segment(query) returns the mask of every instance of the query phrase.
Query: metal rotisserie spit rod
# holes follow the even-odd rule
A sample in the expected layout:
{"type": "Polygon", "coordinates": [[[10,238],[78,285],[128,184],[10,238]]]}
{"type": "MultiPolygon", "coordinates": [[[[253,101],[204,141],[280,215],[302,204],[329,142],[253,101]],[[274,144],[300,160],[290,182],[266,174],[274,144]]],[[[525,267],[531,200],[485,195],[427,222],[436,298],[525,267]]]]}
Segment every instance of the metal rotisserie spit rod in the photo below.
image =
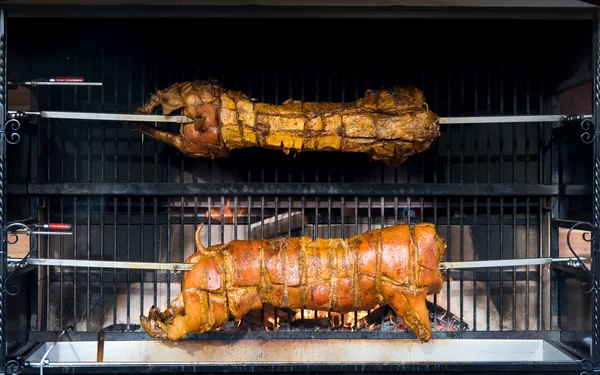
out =
{"type": "MultiPolygon", "coordinates": [[[[22,267],[29,266],[53,266],[95,268],[134,269],[163,270],[177,272],[190,270],[195,264],[177,263],[141,262],[117,261],[86,260],[38,258],[28,258],[24,260],[17,258],[8,258],[9,264],[16,264],[21,263],[22,267]]],[[[469,261],[449,262],[441,262],[439,269],[449,269],[495,268],[523,266],[542,265],[557,263],[573,263],[578,261],[576,257],[550,258],[545,258],[510,259],[496,260],[469,261]]]]}
{"type": "MultiPolygon", "coordinates": [[[[107,113],[85,112],[53,111],[8,111],[9,115],[18,116],[39,116],[43,118],[55,119],[78,120],[120,121],[137,122],[189,123],[194,120],[184,115],[163,115],[141,114],[129,114],[107,113]]],[[[538,122],[562,122],[574,116],[566,115],[507,115],[505,116],[484,116],[462,117],[439,117],[439,124],[460,124],[493,123],[515,123],[538,122]]],[[[591,115],[578,115],[577,118],[582,119],[591,119],[591,115]]]]}

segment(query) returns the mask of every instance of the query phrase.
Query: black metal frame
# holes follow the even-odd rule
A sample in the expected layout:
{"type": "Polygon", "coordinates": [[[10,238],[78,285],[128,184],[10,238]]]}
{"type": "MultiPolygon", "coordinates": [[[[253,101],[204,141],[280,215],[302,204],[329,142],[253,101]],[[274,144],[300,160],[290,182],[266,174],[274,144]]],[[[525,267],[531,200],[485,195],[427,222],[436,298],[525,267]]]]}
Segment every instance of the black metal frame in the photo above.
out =
{"type": "MultiPolygon", "coordinates": [[[[5,136],[0,144],[0,234],[4,240],[0,249],[0,285],[4,285],[8,274],[6,259],[6,243],[5,193],[30,196],[67,195],[156,196],[165,195],[190,196],[199,194],[206,195],[346,195],[381,196],[413,195],[434,197],[439,196],[462,196],[466,195],[503,196],[553,197],[559,194],[559,185],[505,184],[473,184],[457,186],[450,184],[339,184],[316,185],[312,184],[203,184],[86,184],[30,184],[5,186],[5,141],[12,142],[5,136]]],[[[594,154],[594,179],[593,190],[585,186],[569,186],[565,192],[568,195],[588,195],[593,192],[594,202],[594,215],[592,243],[592,269],[593,283],[587,291],[592,293],[594,313],[591,360],[581,361],[582,370],[600,371],[600,267],[598,259],[600,255],[600,135],[600,127],[589,127],[600,122],[600,22],[596,17],[594,45],[595,67],[594,72],[595,92],[594,121],[582,123],[583,133],[591,135],[583,141],[587,143],[593,142],[594,154]]],[[[476,365],[470,364],[445,366],[429,365],[359,366],[313,366],[297,365],[253,367],[249,368],[239,367],[234,370],[247,371],[427,371],[452,370],[477,371],[518,371],[524,368],[507,365],[500,366],[496,364],[476,365]]],[[[7,119],[5,103],[6,81],[6,33],[6,9],[0,13],[0,113],[0,129],[6,129],[10,123],[7,119]]],[[[6,340],[4,333],[5,320],[3,314],[6,289],[3,287],[0,302],[0,343],[3,349],[0,355],[0,369],[19,370],[19,363],[7,357],[6,340]]],[[[490,18],[513,17],[521,12],[489,13],[476,11],[463,13],[433,12],[430,16],[460,17],[462,13],[475,18],[490,18]]],[[[530,14],[526,17],[534,18],[589,19],[591,13],[578,11],[557,13],[547,10],[536,15],[530,14]]],[[[198,366],[170,366],[151,369],[145,367],[105,369],[112,372],[155,371],[183,372],[199,370],[198,366]]],[[[483,332],[449,333],[437,332],[437,337],[457,338],[462,337],[512,337],[510,332],[487,333],[483,332]]],[[[527,370],[572,371],[572,365],[546,363],[542,365],[528,366],[527,370]]],[[[6,7],[14,10],[17,15],[26,16],[32,14],[40,16],[52,16],[40,7],[34,10],[16,7],[6,7]]],[[[103,15],[128,17],[135,13],[130,13],[124,8],[111,8],[103,15]]],[[[31,335],[33,339],[52,341],[56,336],[56,332],[45,332],[31,335]]],[[[546,337],[557,338],[557,332],[552,330],[544,332],[525,332],[533,337],[546,337]]],[[[139,338],[137,333],[114,334],[107,333],[107,339],[139,338]]],[[[81,9],[59,8],[53,10],[61,14],[68,14],[71,9],[75,17],[82,15],[81,9]]],[[[229,15],[236,14],[252,17],[258,14],[241,9],[228,10],[229,15]]],[[[255,333],[256,338],[285,338],[286,334],[255,333]]],[[[70,371],[90,371],[89,368],[49,369],[45,372],[52,373],[70,371]]],[[[393,13],[397,17],[409,17],[413,14],[422,16],[420,9],[408,14],[403,9],[393,13]]],[[[72,337],[81,340],[92,338],[93,333],[73,333],[72,337]]],[[[218,15],[220,11],[212,6],[203,16],[218,15]]],[[[294,15],[300,17],[314,15],[308,8],[294,15]]],[[[222,366],[202,366],[202,370],[211,371],[221,370],[222,366]]],[[[175,9],[169,16],[176,17],[188,12],[175,9]]],[[[379,9],[371,11],[373,17],[381,16],[379,9]]],[[[353,11],[348,9],[345,17],[352,17],[353,11]]],[[[268,16],[277,16],[281,10],[276,10],[268,16]]],[[[300,333],[291,335],[299,338],[304,335],[300,333]]],[[[98,12],[89,8],[83,12],[98,12]]],[[[519,332],[514,337],[524,337],[519,332]]],[[[574,228],[583,223],[575,223],[574,228]]],[[[23,368],[26,373],[32,370],[23,368]]],[[[361,17],[368,15],[361,12],[361,17]]],[[[17,126],[11,130],[19,130],[17,126]]]]}
{"type": "Polygon", "coordinates": [[[54,6],[40,1],[39,4],[31,5],[8,4],[3,6],[10,12],[11,17],[82,17],[105,18],[199,18],[305,18],[309,19],[322,18],[389,18],[408,19],[413,18],[436,19],[498,19],[509,20],[513,19],[544,20],[590,20],[594,18],[594,10],[582,8],[563,8],[558,11],[552,7],[537,7],[533,8],[521,7],[446,7],[440,6],[430,7],[408,6],[248,6],[188,5],[184,6],[162,5],[94,5],[78,6],[58,4],[54,6]]]}
{"type": "Polygon", "coordinates": [[[0,295],[0,345],[2,349],[0,353],[0,369],[4,369],[7,362],[7,350],[5,310],[6,290],[4,286],[7,275],[7,252],[6,231],[5,193],[6,182],[5,167],[5,159],[6,135],[4,131],[6,130],[6,115],[7,111],[6,104],[6,63],[7,59],[6,52],[6,20],[6,11],[2,9],[0,12],[0,128],[3,133],[0,142],[0,238],[2,239],[0,247],[0,285],[2,288],[0,295]]]}

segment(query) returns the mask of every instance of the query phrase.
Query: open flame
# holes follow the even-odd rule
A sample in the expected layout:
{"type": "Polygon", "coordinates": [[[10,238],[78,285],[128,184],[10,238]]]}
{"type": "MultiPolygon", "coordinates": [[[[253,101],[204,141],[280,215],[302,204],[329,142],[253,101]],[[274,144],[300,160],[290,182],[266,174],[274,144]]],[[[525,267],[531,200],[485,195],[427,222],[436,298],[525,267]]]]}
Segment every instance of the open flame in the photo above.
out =
{"type": "MultiPolygon", "coordinates": [[[[251,311],[239,321],[232,321],[222,330],[229,331],[259,330],[272,331],[280,330],[287,331],[303,330],[326,331],[346,330],[353,331],[392,331],[397,330],[408,331],[409,329],[403,320],[390,310],[377,306],[370,310],[360,310],[343,314],[329,311],[302,309],[281,309],[268,305],[262,310],[258,309],[251,311]]],[[[434,330],[443,331],[451,331],[468,330],[468,326],[453,314],[440,307],[428,304],[429,312],[434,330]]]]}
{"type": "Polygon", "coordinates": [[[224,208],[217,207],[213,207],[206,212],[205,216],[208,220],[209,215],[214,220],[219,222],[223,219],[223,222],[230,222],[234,224],[237,223],[237,218],[247,212],[247,209],[242,207],[237,207],[237,216],[235,213],[235,208],[231,206],[230,198],[227,198],[224,208]]]}
{"type": "Polygon", "coordinates": [[[273,317],[269,317],[267,320],[267,321],[270,325],[269,326],[265,326],[265,330],[268,331],[270,331],[279,330],[279,329],[281,325],[279,322],[276,324],[275,325],[275,320],[273,317]]]}

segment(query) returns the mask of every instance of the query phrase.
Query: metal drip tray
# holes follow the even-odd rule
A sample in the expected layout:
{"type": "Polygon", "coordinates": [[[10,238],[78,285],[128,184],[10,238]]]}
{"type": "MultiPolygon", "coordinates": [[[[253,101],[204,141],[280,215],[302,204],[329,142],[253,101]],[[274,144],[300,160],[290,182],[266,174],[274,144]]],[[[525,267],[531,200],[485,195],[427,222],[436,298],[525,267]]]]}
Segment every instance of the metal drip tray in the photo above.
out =
{"type": "MultiPolygon", "coordinates": [[[[302,364],[379,364],[442,363],[545,363],[576,363],[576,359],[552,344],[544,340],[443,339],[433,340],[428,343],[420,343],[414,340],[396,339],[320,339],[296,340],[286,339],[252,340],[207,340],[171,342],[150,340],[134,341],[105,341],[104,346],[104,361],[100,363],[96,362],[98,344],[94,341],[59,342],[49,354],[44,368],[68,366],[96,366],[100,365],[115,366],[142,365],[221,365],[302,364]]],[[[40,361],[52,343],[44,343],[26,359],[32,367],[39,367],[40,361]]]]}

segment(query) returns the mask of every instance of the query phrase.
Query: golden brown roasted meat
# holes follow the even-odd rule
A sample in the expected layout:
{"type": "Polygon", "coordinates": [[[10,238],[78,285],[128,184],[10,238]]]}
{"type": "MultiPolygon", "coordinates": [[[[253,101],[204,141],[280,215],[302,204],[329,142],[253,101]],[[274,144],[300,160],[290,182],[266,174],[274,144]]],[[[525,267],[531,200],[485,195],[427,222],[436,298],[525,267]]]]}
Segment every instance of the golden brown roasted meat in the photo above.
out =
{"type": "Polygon", "coordinates": [[[438,266],[447,248],[444,239],[436,233],[433,223],[422,223],[412,226],[398,225],[372,230],[348,239],[318,239],[314,241],[306,237],[300,237],[245,241],[239,240],[204,248],[199,239],[200,226],[196,233],[196,244],[199,250],[187,259],[186,263],[194,264],[191,270],[184,273],[181,293],[163,313],[153,305],[147,317],[141,316],[141,324],[150,336],[178,340],[191,333],[202,333],[213,330],[225,324],[231,316],[238,321],[251,310],[262,308],[264,303],[279,308],[323,310],[345,313],[357,310],[368,310],[378,305],[390,305],[422,342],[429,341],[433,333],[426,303],[426,295],[440,292],[443,282],[438,266]]]}
{"type": "Polygon", "coordinates": [[[438,116],[429,110],[422,92],[414,87],[395,87],[379,90],[367,90],[363,97],[353,102],[331,103],[304,102],[290,99],[280,106],[256,102],[240,92],[226,90],[217,82],[195,81],[175,84],[152,95],[148,103],[137,109],[136,114],[150,114],[160,106],[165,116],[183,107],[183,114],[195,121],[190,123],[182,124],[178,133],[162,130],[149,125],[139,124],[133,125],[139,131],[177,148],[186,155],[194,157],[226,157],[230,150],[253,147],[282,150],[286,152],[327,151],[366,153],[374,160],[380,160],[389,165],[399,165],[412,155],[425,151],[440,134],[438,116]]]}

